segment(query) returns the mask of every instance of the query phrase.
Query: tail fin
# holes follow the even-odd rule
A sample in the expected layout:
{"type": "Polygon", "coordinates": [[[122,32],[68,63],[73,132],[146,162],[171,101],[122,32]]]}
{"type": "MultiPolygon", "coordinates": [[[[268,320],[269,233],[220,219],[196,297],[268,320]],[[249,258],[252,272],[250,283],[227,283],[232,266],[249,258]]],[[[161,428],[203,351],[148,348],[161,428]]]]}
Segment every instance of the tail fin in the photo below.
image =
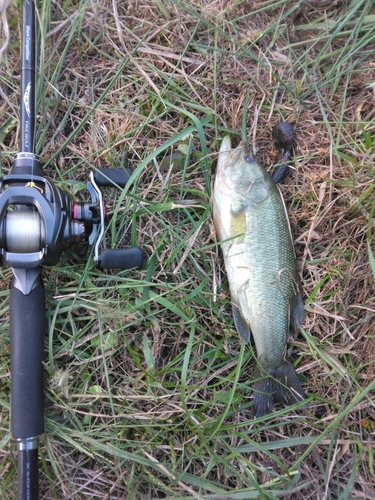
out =
{"type": "Polygon", "coordinates": [[[266,369],[260,366],[255,370],[254,375],[257,380],[254,384],[255,393],[254,398],[254,402],[256,417],[260,417],[270,413],[275,404],[281,404],[292,405],[305,399],[306,395],[302,387],[292,364],[285,360],[281,366],[276,369],[266,369]]]}

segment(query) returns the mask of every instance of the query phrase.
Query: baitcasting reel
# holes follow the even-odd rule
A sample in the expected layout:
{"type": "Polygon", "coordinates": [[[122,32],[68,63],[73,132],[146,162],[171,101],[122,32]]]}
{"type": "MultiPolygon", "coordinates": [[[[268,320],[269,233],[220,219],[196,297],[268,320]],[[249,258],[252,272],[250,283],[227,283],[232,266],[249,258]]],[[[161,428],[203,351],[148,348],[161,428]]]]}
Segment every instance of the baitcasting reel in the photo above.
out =
{"type": "Polygon", "coordinates": [[[125,269],[138,268],[142,267],[143,253],[140,247],[121,249],[105,249],[98,253],[104,232],[104,209],[101,192],[99,186],[113,185],[111,181],[115,182],[119,187],[124,187],[131,174],[131,169],[120,170],[102,169],[95,174],[91,173],[86,186],[92,200],[88,203],[74,203],[69,194],[57,187],[43,176],[42,163],[37,155],[30,153],[18,153],[14,159],[11,173],[0,180],[0,265],[6,263],[14,270],[17,281],[16,286],[26,295],[34,288],[33,277],[17,270],[30,270],[42,265],[54,266],[58,262],[63,252],[75,243],[86,241],[92,246],[95,241],[94,258],[95,263],[104,269],[116,268],[125,269]]]}

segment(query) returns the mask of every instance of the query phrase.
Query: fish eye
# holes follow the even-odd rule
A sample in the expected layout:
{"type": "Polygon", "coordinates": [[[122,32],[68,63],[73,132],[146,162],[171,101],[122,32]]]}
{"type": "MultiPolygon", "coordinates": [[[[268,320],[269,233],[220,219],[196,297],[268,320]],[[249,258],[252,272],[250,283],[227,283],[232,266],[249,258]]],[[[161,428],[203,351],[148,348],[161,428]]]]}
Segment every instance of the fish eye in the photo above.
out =
{"type": "Polygon", "coordinates": [[[253,161],[253,157],[252,156],[248,154],[249,155],[245,155],[245,161],[249,163],[251,163],[253,161]]]}

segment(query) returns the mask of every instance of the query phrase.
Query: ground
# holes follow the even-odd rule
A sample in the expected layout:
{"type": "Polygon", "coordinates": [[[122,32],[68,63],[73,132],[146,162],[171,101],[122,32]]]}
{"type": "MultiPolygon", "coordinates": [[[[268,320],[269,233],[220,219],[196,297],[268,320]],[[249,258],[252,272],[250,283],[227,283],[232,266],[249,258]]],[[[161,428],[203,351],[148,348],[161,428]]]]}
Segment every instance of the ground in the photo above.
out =
{"type": "MultiPolygon", "coordinates": [[[[100,167],[131,167],[135,173],[125,189],[106,188],[107,222],[106,247],[142,246],[146,255],[144,269],[137,271],[102,271],[93,265],[92,250],[84,243],[65,251],[58,265],[43,271],[47,297],[47,324],[45,369],[46,429],[40,445],[40,499],[275,499],[371,499],[375,497],[374,456],[375,404],[374,196],[375,86],[375,8],[371,0],[329,1],[136,0],[132,2],[103,0],[38,1],[39,50],[36,149],[45,163],[45,175],[80,201],[89,199],[85,186],[90,172],[100,167]],[[254,348],[242,345],[235,332],[226,277],[212,219],[211,191],[221,139],[228,133],[235,144],[245,137],[261,162],[271,170],[279,156],[271,137],[272,126],[282,120],[293,124],[296,134],[293,163],[281,189],[286,201],[300,269],[305,307],[305,321],[289,352],[309,399],[309,409],[278,408],[274,414],[258,419],[254,418],[252,382],[255,362],[254,348]]],[[[8,173],[19,146],[20,43],[22,4],[16,0],[1,14],[0,139],[2,176],[8,173]]],[[[9,302],[10,269],[3,267],[1,271],[0,401],[0,497],[15,499],[17,487],[17,450],[9,432],[10,389],[9,302]]]]}

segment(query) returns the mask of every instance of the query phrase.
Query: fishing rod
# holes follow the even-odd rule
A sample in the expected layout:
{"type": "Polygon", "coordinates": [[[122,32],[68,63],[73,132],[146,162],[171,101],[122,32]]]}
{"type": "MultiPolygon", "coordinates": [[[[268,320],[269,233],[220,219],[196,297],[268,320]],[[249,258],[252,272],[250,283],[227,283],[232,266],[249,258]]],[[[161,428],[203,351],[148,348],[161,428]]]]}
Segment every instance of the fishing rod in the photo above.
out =
{"type": "Polygon", "coordinates": [[[63,252],[75,243],[86,242],[94,247],[94,262],[103,269],[129,269],[142,267],[143,253],[140,247],[99,250],[104,234],[104,207],[99,186],[125,186],[132,173],[131,169],[101,169],[91,174],[86,186],[90,202],[74,202],[69,194],[44,177],[42,160],[35,152],[36,90],[36,21],[34,0],[23,0],[20,132],[20,151],[15,155],[10,173],[0,178],[0,265],[7,265],[12,269],[13,277],[10,289],[10,346],[11,368],[11,431],[18,447],[18,500],[37,500],[39,496],[38,477],[38,449],[40,438],[44,432],[43,366],[45,331],[45,293],[42,275],[42,265],[53,266],[57,264],[63,252]]]}

